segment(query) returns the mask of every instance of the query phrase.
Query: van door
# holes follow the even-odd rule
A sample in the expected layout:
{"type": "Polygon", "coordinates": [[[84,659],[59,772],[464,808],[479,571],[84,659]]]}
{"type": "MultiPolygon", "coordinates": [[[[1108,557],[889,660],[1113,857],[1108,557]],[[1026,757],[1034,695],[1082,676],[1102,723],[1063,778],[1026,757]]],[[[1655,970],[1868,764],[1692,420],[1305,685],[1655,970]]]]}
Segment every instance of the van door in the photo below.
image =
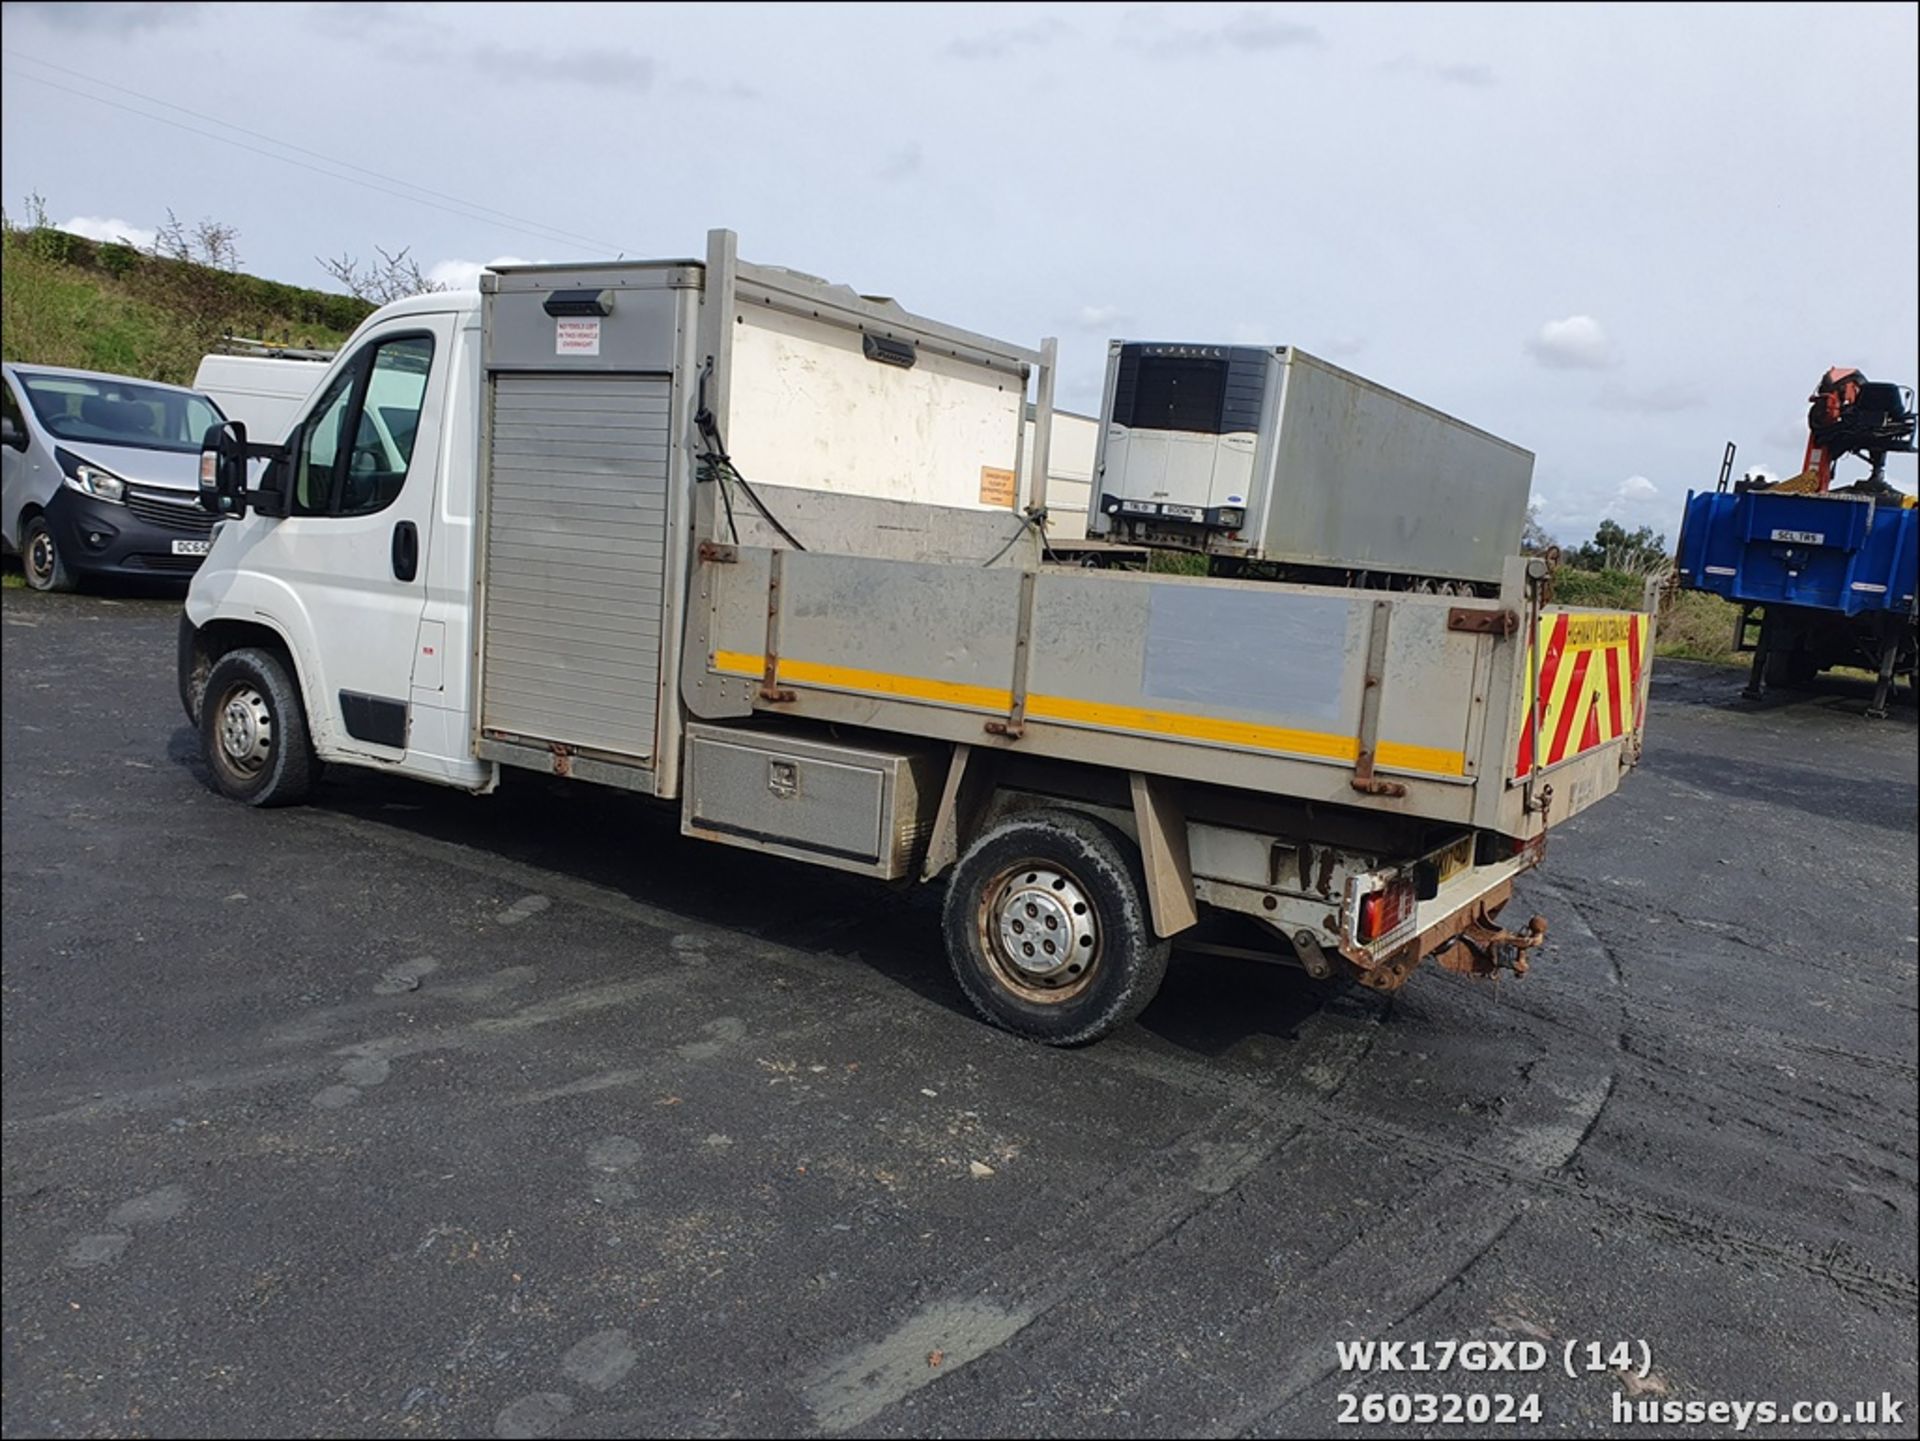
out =
{"type": "Polygon", "coordinates": [[[289,492],[287,513],[257,545],[251,563],[287,584],[303,609],[311,640],[305,698],[319,748],[404,763],[408,751],[411,683],[426,596],[427,561],[455,319],[452,315],[401,316],[369,336],[331,375],[290,435],[281,480],[289,492]]]}

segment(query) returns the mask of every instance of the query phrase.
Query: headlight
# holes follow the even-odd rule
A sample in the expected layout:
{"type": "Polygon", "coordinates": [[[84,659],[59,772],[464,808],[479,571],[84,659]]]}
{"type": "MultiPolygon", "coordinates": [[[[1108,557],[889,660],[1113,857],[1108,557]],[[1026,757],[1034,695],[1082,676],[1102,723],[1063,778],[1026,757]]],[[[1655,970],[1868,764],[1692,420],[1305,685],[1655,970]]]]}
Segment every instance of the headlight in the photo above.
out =
{"type": "Polygon", "coordinates": [[[126,484],[120,477],[63,449],[56,449],[56,457],[63,472],[63,484],[79,492],[110,503],[124,504],[126,484]]]}
{"type": "Polygon", "coordinates": [[[1244,525],[1245,513],[1243,509],[1237,508],[1223,508],[1218,511],[1219,523],[1224,527],[1237,530],[1244,525]]]}

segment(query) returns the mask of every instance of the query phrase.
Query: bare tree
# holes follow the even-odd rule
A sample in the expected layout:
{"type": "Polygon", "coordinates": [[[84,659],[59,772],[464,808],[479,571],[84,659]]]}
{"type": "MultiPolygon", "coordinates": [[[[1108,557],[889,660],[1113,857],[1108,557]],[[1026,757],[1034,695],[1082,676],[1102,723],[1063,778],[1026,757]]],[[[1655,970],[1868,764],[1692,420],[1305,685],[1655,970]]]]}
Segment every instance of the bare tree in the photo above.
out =
{"type": "Polygon", "coordinates": [[[166,224],[160,227],[149,250],[154,257],[236,274],[242,264],[237,248],[238,228],[204,217],[190,228],[168,207],[166,224]]]}
{"type": "Polygon", "coordinates": [[[376,244],[379,262],[362,265],[359,259],[343,255],[331,260],[316,258],[326,272],[356,298],[380,305],[415,295],[445,291],[449,288],[445,283],[429,279],[410,255],[410,246],[392,254],[376,244]]]}
{"type": "Polygon", "coordinates": [[[1525,554],[1536,555],[1545,553],[1555,542],[1540,521],[1538,502],[1531,502],[1528,507],[1522,537],[1522,550],[1525,554]]]}
{"type": "Polygon", "coordinates": [[[173,314],[169,340],[188,360],[211,351],[231,329],[242,306],[237,227],[207,217],[189,225],[168,208],[166,221],[147,250],[150,260],[131,278],[138,294],[173,314]]]}

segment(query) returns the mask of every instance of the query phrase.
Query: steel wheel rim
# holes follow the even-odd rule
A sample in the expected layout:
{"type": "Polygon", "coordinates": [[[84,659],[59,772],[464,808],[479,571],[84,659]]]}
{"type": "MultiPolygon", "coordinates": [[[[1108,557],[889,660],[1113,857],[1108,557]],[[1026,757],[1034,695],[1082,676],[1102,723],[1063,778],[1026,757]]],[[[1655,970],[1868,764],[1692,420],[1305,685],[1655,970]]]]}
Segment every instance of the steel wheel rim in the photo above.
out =
{"type": "Polygon", "coordinates": [[[219,745],[216,754],[223,766],[233,774],[244,779],[254,778],[263,771],[271,758],[273,723],[271,708],[265,696],[253,686],[241,682],[226,690],[216,710],[219,745]]]}
{"type": "Polygon", "coordinates": [[[42,585],[49,584],[54,576],[56,560],[54,543],[50,532],[43,526],[35,530],[28,547],[27,567],[30,578],[42,585]]]}
{"type": "Polygon", "coordinates": [[[1056,863],[1028,860],[1002,868],[983,889],[976,920],[981,947],[998,982],[1021,999],[1041,1004],[1060,1004],[1084,992],[1098,973],[1103,947],[1098,911],[1088,890],[1070,871],[1056,863]]]}

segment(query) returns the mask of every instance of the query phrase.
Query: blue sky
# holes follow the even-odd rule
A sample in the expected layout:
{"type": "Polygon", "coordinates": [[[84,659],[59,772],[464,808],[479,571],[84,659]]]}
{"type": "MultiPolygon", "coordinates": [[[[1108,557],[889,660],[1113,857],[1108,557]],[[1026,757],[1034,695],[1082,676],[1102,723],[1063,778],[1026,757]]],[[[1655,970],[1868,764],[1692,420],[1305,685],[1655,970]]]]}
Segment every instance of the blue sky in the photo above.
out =
{"type": "MultiPolygon", "coordinates": [[[[491,259],[700,254],[708,227],[736,228],[743,253],[895,296],[913,310],[1016,340],[1061,337],[1063,405],[1095,409],[1108,336],[1295,344],[1530,447],[1548,528],[1577,541],[1606,516],[1672,533],[1686,489],[1712,483],[1725,440],[1739,440],[1741,468],[1798,469],[1806,395],[1829,364],[1858,365],[1874,377],[1919,383],[1915,7],[799,6],[7,5],[1,145],[9,212],[38,192],[54,218],[99,233],[152,231],[172,211],[234,224],[247,269],[300,284],[324,280],[317,258],[406,246],[427,267],[456,280],[491,259]]],[[[1913,460],[1900,459],[1892,478],[1912,488],[1913,460]]]]}

